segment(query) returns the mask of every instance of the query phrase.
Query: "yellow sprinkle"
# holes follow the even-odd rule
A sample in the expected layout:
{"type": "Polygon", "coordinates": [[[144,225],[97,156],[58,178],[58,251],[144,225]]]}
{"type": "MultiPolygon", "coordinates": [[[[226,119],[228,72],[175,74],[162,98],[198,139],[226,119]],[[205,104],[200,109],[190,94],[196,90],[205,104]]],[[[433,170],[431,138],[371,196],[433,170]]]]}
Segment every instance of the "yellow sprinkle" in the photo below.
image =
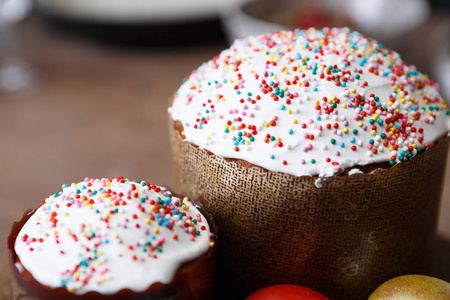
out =
{"type": "Polygon", "coordinates": [[[118,234],[114,234],[114,238],[118,239],[119,237],[119,235],[118,234]]]}
{"type": "Polygon", "coordinates": [[[265,122],[264,125],[264,127],[269,127],[270,126],[268,122],[265,122]]]}
{"type": "Polygon", "coordinates": [[[40,217],[38,216],[36,216],[36,221],[40,221],[40,217]]]}
{"type": "Polygon", "coordinates": [[[292,112],[291,108],[290,110],[289,108],[287,111],[288,114],[291,114],[292,112]]]}
{"type": "Polygon", "coordinates": [[[365,124],[363,122],[359,122],[358,125],[360,127],[361,127],[365,124]]]}
{"type": "Polygon", "coordinates": [[[222,97],[219,99],[223,102],[225,102],[227,100],[223,97],[222,97]]]}
{"type": "Polygon", "coordinates": [[[391,145],[388,149],[389,151],[393,151],[393,147],[391,145]]]}
{"type": "Polygon", "coordinates": [[[106,198],[109,196],[105,193],[102,193],[101,198],[106,198]]]}
{"type": "Polygon", "coordinates": [[[379,115],[378,114],[374,114],[372,118],[376,121],[379,117],[379,115]]]}
{"type": "Polygon", "coordinates": [[[157,234],[159,233],[159,229],[158,228],[154,228],[153,231],[156,235],[157,234]]]}
{"type": "Polygon", "coordinates": [[[231,125],[230,130],[233,131],[235,130],[235,126],[233,125],[231,125]]]}
{"type": "Polygon", "coordinates": [[[213,247],[214,246],[214,242],[210,242],[209,245],[211,247],[213,247]]]}
{"type": "Polygon", "coordinates": [[[278,137],[277,136],[276,141],[280,142],[282,140],[280,139],[282,138],[278,137]]]}
{"type": "Polygon", "coordinates": [[[377,132],[374,130],[372,130],[371,133],[372,136],[375,136],[377,132]]]}
{"type": "Polygon", "coordinates": [[[212,139],[211,138],[209,135],[207,138],[208,141],[212,139]]]}
{"type": "Polygon", "coordinates": [[[284,91],[287,91],[289,89],[286,87],[284,87],[284,91]]]}
{"type": "Polygon", "coordinates": [[[406,100],[404,98],[399,101],[403,104],[405,104],[406,100]]]}
{"type": "Polygon", "coordinates": [[[150,219],[148,218],[146,218],[145,221],[146,224],[149,224],[150,223],[150,219]]]}
{"type": "Polygon", "coordinates": [[[356,89],[353,88],[349,91],[352,93],[356,93],[356,89]]]}
{"type": "Polygon", "coordinates": [[[227,123],[225,126],[226,129],[229,129],[230,127],[227,123]]]}
{"type": "Polygon", "coordinates": [[[68,216],[70,214],[67,212],[65,212],[65,216],[68,216]]]}
{"type": "Polygon", "coordinates": [[[250,145],[250,141],[246,141],[245,143],[246,145],[250,145]]]}
{"type": "Polygon", "coordinates": [[[418,91],[419,95],[423,95],[423,91],[419,91],[419,93],[418,91]]]}
{"type": "Polygon", "coordinates": [[[105,218],[105,220],[109,219],[110,215],[108,214],[106,214],[104,218],[105,218]]]}
{"type": "Polygon", "coordinates": [[[395,109],[394,112],[395,114],[399,114],[400,110],[399,112],[399,109],[395,109]]]}
{"type": "Polygon", "coordinates": [[[196,223],[192,222],[190,223],[190,227],[194,227],[196,223]]]}
{"type": "Polygon", "coordinates": [[[297,83],[298,86],[302,86],[302,83],[300,82],[297,83]]]}
{"type": "MultiPolygon", "coordinates": [[[[250,73],[253,74],[254,72],[254,70],[250,70],[250,73]]],[[[250,65],[250,62],[248,62],[248,65],[250,65]]]]}
{"type": "Polygon", "coordinates": [[[294,119],[293,122],[295,124],[299,123],[298,122],[297,119],[294,119]]]}
{"type": "Polygon", "coordinates": [[[417,145],[416,144],[412,144],[413,149],[414,148],[417,148],[417,145]]]}
{"type": "Polygon", "coordinates": [[[76,184],[77,183],[72,183],[71,186],[75,186],[76,184]]]}
{"type": "Polygon", "coordinates": [[[428,111],[428,115],[432,116],[430,115],[434,114],[430,111],[428,111]]]}
{"type": "MultiPolygon", "coordinates": [[[[67,233],[68,235],[72,235],[72,234],[70,230],[68,230],[67,233]]],[[[54,233],[56,233],[55,231],[54,233]]]]}
{"type": "Polygon", "coordinates": [[[335,100],[337,98],[334,94],[331,98],[333,100],[335,100]]]}
{"type": "Polygon", "coordinates": [[[231,79],[230,78],[229,83],[234,83],[233,79],[231,79]]]}
{"type": "Polygon", "coordinates": [[[348,128],[345,127],[343,130],[344,133],[348,133],[349,129],[348,131],[348,128]]]}
{"type": "Polygon", "coordinates": [[[183,202],[185,202],[189,201],[189,198],[188,197],[184,197],[183,200],[183,202]]]}
{"type": "Polygon", "coordinates": [[[185,131],[182,131],[181,134],[183,137],[185,135],[185,131]]]}
{"type": "Polygon", "coordinates": [[[105,185],[107,186],[111,186],[111,182],[109,181],[107,181],[105,185]]]}
{"type": "Polygon", "coordinates": [[[429,100],[428,99],[424,99],[425,104],[429,104],[429,100]]]}
{"type": "Polygon", "coordinates": [[[303,66],[303,70],[308,70],[308,68],[305,64],[305,66],[303,66]]]}
{"type": "Polygon", "coordinates": [[[276,74],[275,76],[274,74],[273,79],[276,80],[277,78],[276,74]]]}
{"type": "Polygon", "coordinates": [[[332,99],[328,99],[327,103],[330,104],[334,103],[333,102],[333,100],[332,99]]]}
{"type": "Polygon", "coordinates": [[[341,106],[345,109],[347,108],[347,104],[345,103],[341,106]]]}
{"type": "Polygon", "coordinates": [[[315,102],[316,105],[320,104],[320,103],[318,99],[316,99],[315,102]]]}
{"type": "Polygon", "coordinates": [[[394,104],[390,101],[386,104],[388,104],[388,106],[392,106],[394,104]]]}

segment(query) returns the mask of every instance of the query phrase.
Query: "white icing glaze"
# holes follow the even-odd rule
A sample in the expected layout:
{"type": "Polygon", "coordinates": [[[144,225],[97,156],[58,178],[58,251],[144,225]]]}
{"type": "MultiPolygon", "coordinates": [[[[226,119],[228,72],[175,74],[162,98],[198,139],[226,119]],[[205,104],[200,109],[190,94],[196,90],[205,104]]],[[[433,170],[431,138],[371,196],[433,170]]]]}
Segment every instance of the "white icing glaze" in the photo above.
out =
{"type": "Polygon", "coordinates": [[[182,263],[196,259],[208,251],[213,234],[210,232],[208,222],[191,202],[171,196],[169,191],[158,192],[157,187],[135,182],[120,180],[103,180],[87,179],[83,182],[64,188],[62,192],[49,197],[21,229],[15,244],[15,250],[22,264],[33,276],[40,283],[54,288],[64,286],[70,291],[79,294],[95,291],[105,294],[112,294],[122,289],[130,289],[137,292],[143,291],[156,282],[169,283],[182,263]],[[167,202],[158,209],[159,198],[167,202]],[[201,232],[194,237],[192,231],[201,232]],[[175,203],[186,203],[183,207],[175,203]],[[179,214],[186,214],[180,219],[179,214]],[[54,226],[53,218],[57,221],[54,226]]]}
{"type": "Polygon", "coordinates": [[[429,147],[450,130],[450,123],[447,108],[434,82],[402,61],[398,53],[387,49],[375,41],[347,28],[335,28],[323,30],[284,31],[237,40],[217,57],[194,70],[175,95],[169,112],[173,120],[182,122],[186,140],[221,156],[242,159],[272,171],[279,171],[298,176],[305,175],[331,176],[353,166],[382,162],[399,163],[429,147]],[[265,141],[267,135],[276,139],[265,141]]]}

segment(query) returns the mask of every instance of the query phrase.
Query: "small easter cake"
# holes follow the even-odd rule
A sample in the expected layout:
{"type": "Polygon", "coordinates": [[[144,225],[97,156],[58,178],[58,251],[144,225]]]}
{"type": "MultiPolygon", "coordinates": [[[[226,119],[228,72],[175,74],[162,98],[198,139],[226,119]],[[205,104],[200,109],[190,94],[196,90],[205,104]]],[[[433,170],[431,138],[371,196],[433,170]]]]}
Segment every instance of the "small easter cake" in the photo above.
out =
{"type": "Polygon", "coordinates": [[[78,184],[64,185],[62,190],[45,199],[39,208],[25,214],[21,221],[14,224],[8,240],[14,287],[14,299],[94,299],[207,299],[214,269],[214,239],[213,226],[194,204],[186,198],[177,198],[164,188],[119,177],[106,179],[86,179],[78,184]]]}

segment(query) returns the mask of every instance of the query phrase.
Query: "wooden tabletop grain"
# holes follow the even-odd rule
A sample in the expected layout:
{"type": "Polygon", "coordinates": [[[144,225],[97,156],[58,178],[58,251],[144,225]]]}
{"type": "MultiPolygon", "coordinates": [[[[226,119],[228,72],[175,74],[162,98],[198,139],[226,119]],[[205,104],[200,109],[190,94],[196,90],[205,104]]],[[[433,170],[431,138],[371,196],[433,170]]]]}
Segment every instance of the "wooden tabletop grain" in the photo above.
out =
{"type": "MultiPolygon", "coordinates": [[[[45,197],[61,188],[61,184],[81,181],[85,177],[99,177],[122,176],[162,185],[171,185],[170,160],[167,113],[167,101],[191,70],[219,53],[227,45],[220,41],[174,47],[129,48],[92,41],[55,29],[39,18],[35,17],[16,27],[13,44],[7,52],[24,59],[35,68],[39,76],[36,86],[25,92],[14,94],[0,94],[0,199],[2,207],[0,211],[0,240],[5,241],[13,221],[18,220],[26,209],[36,207],[45,197]]],[[[450,281],[450,165],[447,170],[439,224],[439,235],[435,274],[450,281]]],[[[1,265],[5,265],[6,248],[4,243],[0,250],[1,265]]],[[[0,59],[7,54],[1,53],[0,59]]]]}

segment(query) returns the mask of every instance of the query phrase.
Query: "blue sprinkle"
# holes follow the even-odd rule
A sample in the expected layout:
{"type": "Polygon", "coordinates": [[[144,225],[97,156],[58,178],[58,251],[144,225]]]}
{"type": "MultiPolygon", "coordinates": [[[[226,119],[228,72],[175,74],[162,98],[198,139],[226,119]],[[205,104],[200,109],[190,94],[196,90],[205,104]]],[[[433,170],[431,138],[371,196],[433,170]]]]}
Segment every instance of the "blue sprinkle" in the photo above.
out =
{"type": "Polygon", "coordinates": [[[317,116],[316,119],[317,121],[321,121],[321,116],[317,116]]]}
{"type": "Polygon", "coordinates": [[[291,129],[290,128],[288,133],[291,135],[293,134],[293,130],[291,129]]]}
{"type": "Polygon", "coordinates": [[[243,138],[240,142],[240,144],[244,145],[245,144],[245,140],[243,138]]]}
{"type": "Polygon", "coordinates": [[[346,82],[341,82],[341,87],[346,87],[346,82]]]}
{"type": "Polygon", "coordinates": [[[285,110],[285,105],[281,105],[280,109],[283,110],[285,110]]]}
{"type": "Polygon", "coordinates": [[[223,81],[224,84],[228,82],[227,81],[225,78],[223,81]]]}
{"type": "Polygon", "coordinates": [[[273,154],[269,157],[272,159],[275,159],[275,156],[273,154]]]}
{"type": "Polygon", "coordinates": [[[345,145],[345,143],[343,142],[341,142],[340,146],[342,149],[345,145]]]}
{"type": "Polygon", "coordinates": [[[356,140],[353,136],[350,140],[351,143],[355,143],[356,140]]]}
{"type": "Polygon", "coordinates": [[[236,93],[238,94],[236,95],[240,95],[241,93],[242,92],[238,90],[236,93]]]}
{"type": "Polygon", "coordinates": [[[199,124],[198,127],[198,129],[203,129],[203,125],[201,124],[199,124]]]}
{"type": "Polygon", "coordinates": [[[235,141],[233,144],[236,146],[240,145],[239,144],[239,141],[235,141]]]}
{"type": "Polygon", "coordinates": [[[377,120],[378,124],[381,124],[379,125],[383,124],[383,120],[382,119],[379,119],[377,120]]]}
{"type": "Polygon", "coordinates": [[[317,92],[318,90],[317,86],[316,88],[315,86],[313,89],[314,92],[317,92]]]}
{"type": "Polygon", "coordinates": [[[403,150],[401,150],[400,153],[402,156],[405,155],[405,151],[403,150]]]}
{"type": "Polygon", "coordinates": [[[359,65],[361,66],[365,66],[363,65],[367,62],[367,58],[365,57],[363,57],[360,62],[359,65]]]}
{"type": "Polygon", "coordinates": [[[67,184],[63,184],[62,187],[63,189],[68,187],[68,185],[67,184]]]}

